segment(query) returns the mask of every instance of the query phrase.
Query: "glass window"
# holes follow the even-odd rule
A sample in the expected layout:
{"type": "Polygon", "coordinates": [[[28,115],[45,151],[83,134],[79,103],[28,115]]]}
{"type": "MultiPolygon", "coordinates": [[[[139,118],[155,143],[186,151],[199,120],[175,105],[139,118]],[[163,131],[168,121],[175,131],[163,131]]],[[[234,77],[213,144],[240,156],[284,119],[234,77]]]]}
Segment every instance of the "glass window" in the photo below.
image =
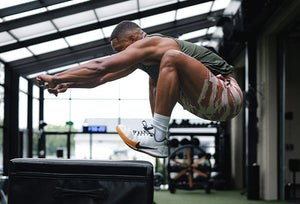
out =
{"type": "Polygon", "coordinates": [[[75,89],[71,89],[71,95],[73,99],[79,99],[77,98],[84,99],[118,99],[119,97],[119,83],[118,81],[114,81],[94,88],[88,89],[79,89],[81,88],[75,89]]]}
{"type": "Polygon", "coordinates": [[[200,37],[206,35],[206,34],[208,30],[209,29],[200,29],[202,30],[193,31],[195,32],[186,33],[179,37],[180,40],[187,40],[192,39],[198,37],[200,37]]]}
{"type": "Polygon", "coordinates": [[[120,103],[120,117],[123,118],[141,118],[143,119],[148,118],[152,118],[152,115],[149,101],[147,100],[121,100],[120,103]]]}
{"type": "Polygon", "coordinates": [[[40,9],[35,9],[28,11],[20,13],[15,14],[13,15],[7,16],[3,18],[6,21],[8,21],[21,18],[29,16],[36,14],[42,13],[47,11],[47,9],[45,8],[38,8],[40,9]]]}
{"type": "Polygon", "coordinates": [[[44,103],[44,120],[48,125],[44,128],[47,129],[51,123],[51,125],[54,125],[61,126],[65,126],[66,122],[69,121],[70,116],[69,118],[70,113],[69,112],[70,104],[69,100],[65,100],[61,99],[62,100],[45,100],[44,103]]]}
{"type": "Polygon", "coordinates": [[[66,39],[70,45],[71,46],[75,46],[81,44],[90,42],[99,40],[104,38],[103,35],[102,31],[99,28],[98,30],[94,30],[78,34],[67,37],[66,38],[66,39]]]}
{"type": "Polygon", "coordinates": [[[90,1],[88,0],[71,0],[73,1],[62,2],[64,3],[59,3],[46,7],[50,10],[53,10],[61,8],[70,6],[76,4],[83,2],[90,1]]]}
{"type": "Polygon", "coordinates": [[[0,56],[0,57],[3,61],[8,62],[16,60],[22,59],[33,56],[31,52],[27,49],[25,48],[21,48],[19,49],[13,50],[1,53],[0,56]]]}
{"type": "Polygon", "coordinates": [[[56,68],[48,70],[47,71],[48,74],[53,74],[64,71],[73,67],[78,66],[77,62],[76,64],[73,64],[69,65],[56,68]]]}
{"type": "Polygon", "coordinates": [[[63,157],[66,158],[67,158],[67,135],[46,135],[46,157],[49,158],[56,158],[56,153],[57,149],[62,149],[64,154],[63,157]]]}
{"type": "Polygon", "coordinates": [[[55,39],[57,40],[53,40],[38,44],[27,47],[36,55],[38,55],[46,53],[57,50],[69,47],[64,39],[55,39]]]}
{"type": "Polygon", "coordinates": [[[0,8],[0,9],[9,7],[14,6],[16,5],[25,3],[30,2],[35,0],[15,0],[13,1],[1,1],[0,8]]]}
{"type": "Polygon", "coordinates": [[[212,11],[214,11],[226,8],[230,2],[230,0],[215,0],[213,4],[212,11]]]}
{"type": "Polygon", "coordinates": [[[55,28],[51,22],[52,21],[47,21],[39,23],[38,23],[22,27],[10,30],[12,31],[10,32],[20,40],[25,40],[40,36],[41,36],[52,33],[57,32],[56,28],[55,28]]]}
{"type": "Polygon", "coordinates": [[[50,94],[47,90],[46,88],[44,91],[44,98],[47,99],[55,100],[64,99],[69,99],[70,97],[71,92],[70,90],[72,89],[70,89],[63,93],[61,93],[56,96],[54,94],[50,94]]]}
{"type": "Polygon", "coordinates": [[[188,7],[180,9],[178,9],[177,15],[177,19],[175,20],[178,20],[194,16],[204,14],[209,12],[212,4],[212,0],[211,2],[208,2],[200,4],[193,6],[188,7]]]}
{"type": "Polygon", "coordinates": [[[85,119],[90,118],[118,118],[119,116],[119,101],[117,100],[72,100],[71,103],[71,114],[70,112],[71,117],[70,117],[72,122],[74,122],[74,127],[77,129],[81,129],[85,119]]]}
{"type": "Polygon", "coordinates": [[[17,42],[17,40],[12,37],[8,32],[4,31],[5,32],[1,32],[0,35],[0,46],[2,46],[13,43],[17,42]]]}
{"type": "Polygon", "coordinates": [[[38,131],[39,127],[39,100],[35,98],[33,100],[33,112],[32,116],[33,116],[32,120],[33,124],[32,124],[34,131],[38,131]]]}
{"type": "Polygon", "coordinates": [[[34,132],[33,135],[33,157],[38,157],[38,140],[39,136],[37,132],[34,132]]]}
{"type": "Polygon", "coordinates": [[[0,65],[0,84],[4,84],[5,82],[5,73],[4,66],[1,62],[0,65]]]}
{"type": "Polygon", "coordinates": [[[22,129],[26,129],[27,127],[27,118],[28,110],[27,111],[28,104],[27,106],[28,99],[27,94],[23,93],[24,92],[19,92],[19,128],[22,129]]]}
{"type": "Polygon", "coordinates": [[[153,0],[149,1],[139,0],[139,6],[141,11],[145,10],[159,7],[167,5],[173,3],[177,2],[177,0],[153,0]]]}
{"type": "Polygon", "coordinates": [[[171,22],[173,22],[175,17],[175,11],[169,11],[171,12],[167,12],[151,16],[147,17],[141,19],[141,25],[144,29],[145,28],[161,24],[171,22]]]}
{"type": "Polygon", "coordinates": [[[128,76],[120,80],[120,98],[123,99],[148,99],[149,95],[149,76],[144,72],[140,70],[136,70],[135,72],[128,76]]]}
{"type": "Polygon", "coordinates": [[[28,82],[25,78],[21,77],[19,79],[19,89],[27,93],[28,91],[28,82]]]}
{"type": "Polygon", "coordinates": [[[66,16],[55,19],[53,21],[55,24],[59,29],[60,30],[70,29],[70,28],[82,26],[88,24],[95,22],[97,22],[97,19],[93,11],[91,10],[89,11],[82,12],[75,14],[66,16]]]}
{"type": "Polygon", "coordinates": [[[137,1],[135,0],[130,0],[128,1],[127,1],[99,8],[95,10],[97,15],[102,21],[110,19],[115,17],[122,16],[133,13],[137,12],[137,1]]]}
{"type": "Polygon", "coordinates": [[[39,94],[40,90],[38,86],[34,85],[33,86],[33,97],[38,99],[39,98],[39,94]]]}
{"type": "Polygon", "coordinates": [[[117,25],[113,25],[111,26],[105,27],[102,29],[104,34],[106,38],[109,38],[110,37],[112,32],[117,25]]]}

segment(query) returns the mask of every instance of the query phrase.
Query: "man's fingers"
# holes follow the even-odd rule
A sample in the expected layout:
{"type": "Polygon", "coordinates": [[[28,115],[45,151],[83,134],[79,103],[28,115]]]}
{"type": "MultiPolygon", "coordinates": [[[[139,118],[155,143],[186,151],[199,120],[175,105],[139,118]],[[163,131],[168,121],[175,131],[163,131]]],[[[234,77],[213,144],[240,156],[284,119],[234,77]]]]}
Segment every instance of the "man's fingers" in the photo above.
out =
{"type": "Polygon", "coordinates": [[[54,94],[56,97],[58,95],[58,91],[55,89],[49,88],[47,89],[49,93],[54,94]]]}
{"type": "Polygon", "coordinates": [[[39,76],[38,77],[37,75],[36,80],[39,85],[44,85],[44,80],[39,76]]]}

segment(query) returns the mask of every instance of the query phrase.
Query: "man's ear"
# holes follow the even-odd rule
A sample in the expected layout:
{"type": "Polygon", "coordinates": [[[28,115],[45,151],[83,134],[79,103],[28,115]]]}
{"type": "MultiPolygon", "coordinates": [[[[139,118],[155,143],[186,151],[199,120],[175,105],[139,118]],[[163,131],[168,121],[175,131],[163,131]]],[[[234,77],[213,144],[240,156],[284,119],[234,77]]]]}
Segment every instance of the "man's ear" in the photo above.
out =
{"type": "Polygon", "coordinates": [[[138,36],[136,35],[131,35],[127,38],[132,42],[136,42],[138,40],[138,36]]]}

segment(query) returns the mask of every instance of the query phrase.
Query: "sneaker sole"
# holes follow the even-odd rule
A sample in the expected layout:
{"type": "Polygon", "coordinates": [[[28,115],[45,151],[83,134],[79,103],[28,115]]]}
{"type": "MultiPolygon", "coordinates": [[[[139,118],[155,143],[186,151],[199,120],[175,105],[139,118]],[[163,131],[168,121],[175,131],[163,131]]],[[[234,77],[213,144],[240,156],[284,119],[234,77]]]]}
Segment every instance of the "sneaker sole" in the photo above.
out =
{"type": "Polygon", "coordinates": [[[134,150],[147,154],[153,157],[160,158],[165,158],[169,156],[160,156],[147,152],[137,148],[136,146],[138,143],[139,142],[135,142],[127,138],[124,133],[123,133],[119,127],[118,125],[116,128],[119,135],[125,143],[128,146],[134,150]]]}

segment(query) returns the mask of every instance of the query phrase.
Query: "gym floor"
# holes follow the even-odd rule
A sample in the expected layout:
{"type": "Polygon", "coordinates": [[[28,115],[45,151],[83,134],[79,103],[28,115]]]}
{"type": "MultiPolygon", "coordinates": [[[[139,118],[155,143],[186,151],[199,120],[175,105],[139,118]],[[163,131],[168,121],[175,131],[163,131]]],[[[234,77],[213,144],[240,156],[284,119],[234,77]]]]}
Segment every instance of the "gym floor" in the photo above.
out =
{"type": "Polygon", "coordinates": [[[297,202],[277,201],[266,201],[260,200],[256,201],[252,200],[247,200],[245,196],[242,195],[240,190],[224,190],[220,191],[212,190],[210,194],[206,194],[204,190],[194,190],[190,191],[186,190],[177,190],[176,188],[176,192],[172,195],[168,190],[154,191],[154,200],[155,204],[193,204],[197,203],[220,204],[289,204],[297,202]]]}

